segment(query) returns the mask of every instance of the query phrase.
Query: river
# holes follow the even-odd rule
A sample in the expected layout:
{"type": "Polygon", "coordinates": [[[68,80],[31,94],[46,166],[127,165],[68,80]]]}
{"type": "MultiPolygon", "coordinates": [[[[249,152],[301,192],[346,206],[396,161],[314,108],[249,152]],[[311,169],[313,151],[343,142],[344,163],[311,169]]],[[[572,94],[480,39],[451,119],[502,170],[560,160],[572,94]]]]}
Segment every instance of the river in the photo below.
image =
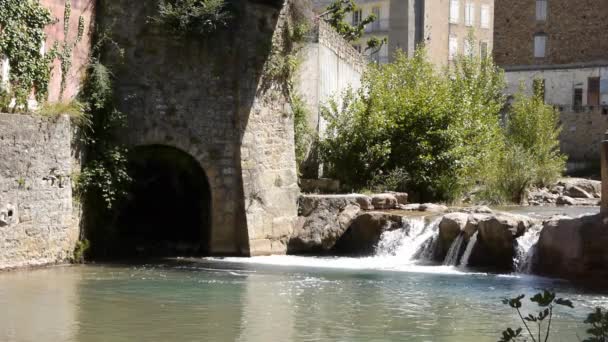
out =
{"type": "MultiPolygon", "coordinates": [[[[574,300],[575,309],[558,308],[553,324],[553,341],[576,341],[585,337],[583,320],[594,306],[608,307],[608,291],[579,288],[569,282],[520,274],[499,275],[469,271],[461,261],[459,266],[430,266],[415,260],[416,252],[433,233],[433,223],[424,225],[413,219],[408,230],[416,232],[408,237],[396,231],[383,237],[376,255],[363,258],[276,256],[245,259],[233,258],[164,259],[136,264],[96,264],[3,272],[0,276],[0,341],[241,341],[245,342],[300,341],[497,341],[503,328],[520,326],[512,310],[501,303],[501,298],[523,294],[530,295],[543,288],[553,289],[560,296],[574,300]]],[[[534,309],[526,298],[525,307],[534,309]]]]}

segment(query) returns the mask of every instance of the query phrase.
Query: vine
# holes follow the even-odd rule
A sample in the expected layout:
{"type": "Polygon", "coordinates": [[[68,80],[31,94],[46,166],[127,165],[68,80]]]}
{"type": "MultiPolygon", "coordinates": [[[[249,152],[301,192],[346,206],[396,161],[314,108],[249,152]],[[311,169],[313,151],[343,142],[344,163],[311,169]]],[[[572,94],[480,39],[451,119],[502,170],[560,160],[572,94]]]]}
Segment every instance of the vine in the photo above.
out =
{"type": "Polygon", "coordinates": [[[8,111],[23,108],[28,111],[28,97],[34,89],[37,101],[43,100],[47,94],[52,65],[53,61],[56,57],[57,46],[55,45],[46,55],[41,47],[46,38],[44,28],[54,22],[49,10],[45,8],[37,1],[11,0],[2,0],[0,4],[0,25],[2,29],[0,35],[0,55],[6,56],[9,60],[10,69],[8,85],[1,96],[3,100],[3,109],[8,111]],[[11,106],[12,99],[16,100],[11,106]]]}
{"type": "Polygon", "coordinates": [[[78,22],[78,32],[75,41],[69,42],[68,40],[70,28],[71,10],[71,0],[66,0],[64,11],[64,40],[60,50],[57,53],[57,57],[59,58],[61,67],[61,79],[59,99],[62,100],[66,88],[68,75],[72,65],[72,61],[73,51],[76,46],[82,39],[84,35],[84,17],[80,15],[78,22]]]}

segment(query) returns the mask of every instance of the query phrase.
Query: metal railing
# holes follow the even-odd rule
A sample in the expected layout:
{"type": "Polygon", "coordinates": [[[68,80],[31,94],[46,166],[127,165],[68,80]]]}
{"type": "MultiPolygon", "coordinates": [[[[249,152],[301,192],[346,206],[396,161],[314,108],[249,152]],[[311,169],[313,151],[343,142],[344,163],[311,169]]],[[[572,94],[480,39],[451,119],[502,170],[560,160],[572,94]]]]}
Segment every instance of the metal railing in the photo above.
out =
{"type": "Polygon", "coordinates": [[[608,105],[554,105],[554,108],[561,112],[572,113],[598,113],[604,115],[608,115],[608,105]]]}

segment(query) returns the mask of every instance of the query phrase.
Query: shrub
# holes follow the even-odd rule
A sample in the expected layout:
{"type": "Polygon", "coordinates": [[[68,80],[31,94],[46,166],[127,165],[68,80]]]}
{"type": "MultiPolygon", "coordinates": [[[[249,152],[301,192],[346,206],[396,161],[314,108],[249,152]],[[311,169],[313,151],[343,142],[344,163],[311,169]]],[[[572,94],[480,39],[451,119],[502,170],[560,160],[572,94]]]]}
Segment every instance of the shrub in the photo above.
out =
{"type": "Polygon", "coordinates": [[[162,0],[159,5],[159,12],[157,16],[152,18],[152,22],[162,25],[178,36],[189,35],[206,35],[215,31],[219,28],[227,26],[232,17],[225,0],[172,0],[166,1],[162,0]]]}
{"type": "Polygon", "coordinates": [[[502,73],[490,62],[473,58],[463,59],[452,73],[438,73],[427,60],[424,49],[419,49],[411,59],[398,52],[393,63],[380,66],[372,66],[364,76],[362,88],[357,92],[350,91],[341,105],[333,100],[321,113],[328,123],[327,138],[321,142],[323,160],[327,163],[329,175],[337,178],[354,189],[360,189],[368,185],[374,177],[399,169],[403,174],[407,174],[406,186],[399,185],[420,196],[422,200],[455,200],[468,188],[474,184],[501,146],[501,137],[498,113],[502,105],[500,92],[503,86],[502,73]]]}

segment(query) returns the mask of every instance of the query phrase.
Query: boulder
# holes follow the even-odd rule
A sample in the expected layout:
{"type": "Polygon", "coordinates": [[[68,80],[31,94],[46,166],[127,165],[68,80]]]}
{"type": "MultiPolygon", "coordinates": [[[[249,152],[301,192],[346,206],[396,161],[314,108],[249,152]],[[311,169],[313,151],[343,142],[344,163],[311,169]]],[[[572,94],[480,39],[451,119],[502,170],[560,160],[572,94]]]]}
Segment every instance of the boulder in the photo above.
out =
{"type": "Polygon", "coordinates": [[[421,211],[421,204],[415,203],[414,204],[410,204],[404,205],[400,204],[398,205],[398,209],[402,210],[411,211],[421,211]]]}
{"type": "Polygon", "coordinates": [[[392,194],[394,195],[397,200],[398,205],[407,205],[408,203],[408,197],[409,197],[407,193],[403,193],[393,192],[392,194]]]}
{"type": "Polygon", "coordinates": [[[595,198],[595,197],[585,190],[578,186],[569,186],[565,188],[564,195],[574,198],[581,198],[590,199],[595,198]]]}
{"type": "Polygon", "coordinates": [[[559,196],[556,201],[556,204],[559,205],[568,205],[573,206],[571,205],[576,205],[577,203],[574,199],[568,196],[559,196]]]}
{"type": "Polygon", "coordinates": [[[337,253],[351,255],[369,255],[373,254],[376,246],[383,232],[400,228],[403,226],[403,218],[402,216],[379,212],[366,212],[357,216],[350,224],[348,228],[341,238],[337,241],[333,250],[337,253]]]}
{"type": "Polygon", "coordinates": [[[465,213],[451,213],[442,217],[438,227],[439,227],[439,242],[438,247],[439,251],[437,253],[441,256],[441,260],[447,253],[452,243],[464,229],[467,224],[469,217],[469,215],[465,213]]]}
{"type": "Polygon", "coordinates": [[[537,246],[536,262],[532,269],[534,273],[542,275],[577,280],[595,279],[605,281],[608,277],[608,218],[604,218],[600,215],[586,216],[579,218],[557,218],[544,223],[537,246]]]}
{"type": "Polygon", "coordinates": [[[513,267],[513,260],[516,251],[515,244],[515,239],[523,235],[536,222],[530,218],[526,216],[504,213],[499,213],[495,214],[475,214],[470,216],[464,231],[471,235],[478,231],[477,242],[473,251],[469,259],[469,265],[476,267],[488,267],[497,271],[510,271],[513,267]]]}
{"type": "Polygon", "coordinates": [[[303,196],[299,199],[301,204],[300,210],[302,214],[299,218],[293,234],[289,239],[287,252],[292,253],[319,253],[326,252],[332,249],[337,241],[344,233],[361,210],[358,201],[359,197],[355,196],[345,197],[334,196],[324,199],[317,197],[303,196]]]}
{"type": "Polygon", "coordinates": [[[392,194],[387,193],[383,194],[377,194],[372,196],[372,203],[373,207],[377,210],[393,209],[397,208],[397,204],[398,204],[397,198],[392,194]]]}
{"type": "Polygon", "coordinates": [[[318,208],[322,210],[325,209],[329,209],[334,211],[343,209],[348,205],[358,205],[363,210],[373,210],[373,208],[370,197],[358,194],[336,195],[321,195],[312,194],[308,195],[301,195],[299,199],[299,216],[308,216],[318,208]]]}
{"type": "MultiPolygon", "coordinates": [[[[592,196],[596,198],[600,198],[601,194],[601,181],[592,180],[588,179],[580,178],[564,178],[559,180],[556,186],[560,186],[564,188],[563,192],[567,192],[568,188],[577,187],[592,195],[592,196]]],[[[568,195],[574,197],[574,196],[568,195]]]]}

